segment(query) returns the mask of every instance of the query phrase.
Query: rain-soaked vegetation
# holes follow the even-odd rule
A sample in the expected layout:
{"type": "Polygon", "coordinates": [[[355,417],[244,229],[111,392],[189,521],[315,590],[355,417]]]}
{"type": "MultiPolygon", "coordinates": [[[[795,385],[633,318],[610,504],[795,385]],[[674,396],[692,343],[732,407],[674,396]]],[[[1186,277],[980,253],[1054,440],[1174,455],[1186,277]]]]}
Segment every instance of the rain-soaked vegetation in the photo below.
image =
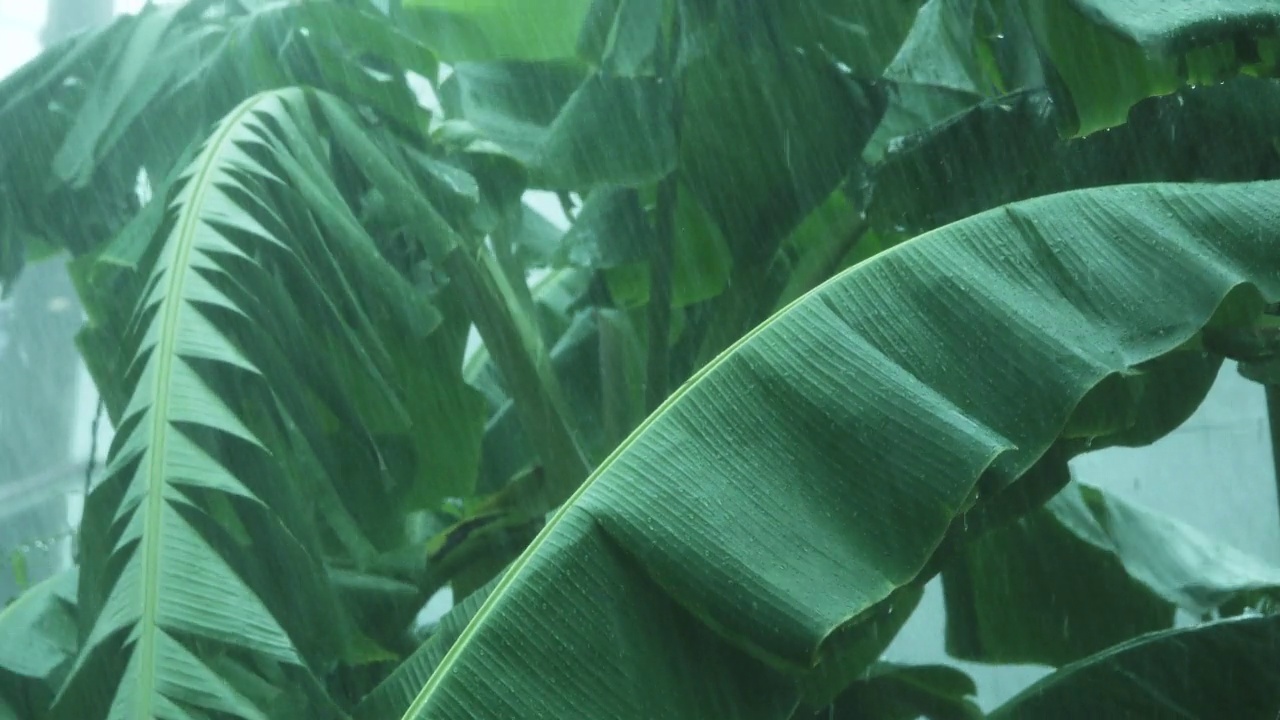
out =
{"type": "Polygon", "coordinates": [[[51,256],[67,267],[84,316],[75,339],[114,434],[104,463],[90,468],[72,566],[28,583],[0,615],[0,719],[553,719],[1262,718],[1280,713],[1280,570],[1164,516],[1072,479],[1067,461],[1094,449],[1152,444],[1193,414],[1228,358],[1258,384],[1280,376],[1280,4],[1274,0],[194,0],[147,6],[61,40],[0,82],[0,283],[7,291],[51,256]],[[947,657],[927,665],[885,661],[884,653],[936,577],[942,577],[947,657]],[[976,663],[1044,666],[1044,677],[996,708],[982,705],[968,669],[976,663]]]}

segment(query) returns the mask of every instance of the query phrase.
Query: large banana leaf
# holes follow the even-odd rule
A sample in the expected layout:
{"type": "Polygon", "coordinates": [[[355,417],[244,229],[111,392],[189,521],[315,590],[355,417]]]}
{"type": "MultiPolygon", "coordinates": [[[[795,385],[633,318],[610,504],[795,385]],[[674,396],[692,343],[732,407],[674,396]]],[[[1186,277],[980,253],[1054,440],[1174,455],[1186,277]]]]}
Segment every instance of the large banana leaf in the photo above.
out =
{"type": "Polygon", "coordinates": [[[685,384],[596,471],[503,576],[413,698],[401,697],[405,718],[495,717],[788,717],[798,700],[797,679],[860,640],[860,624],[933,571],[937,552],[1002,502],[1006,490],[1060,438],[1099,438],[1128,433],[1147,386],[1135,371],[1189,351],[1202,328],[1248,326],[1280,292],[1280,183],[1124,186],[1055,195],[1000,208],[922,236],[839,275],[755,330],[685,384]]]}
{"type": "MultiPolygon", "coordinates": [[[[320,561],[322,544],[307,505],[314,502],[340,537],[351,537],[335,521],[342,509],[310,453],[324,442],[312,412],[343,420],[350,433],[365,427],[347,414],[352,399],[300,385],[336,366],[284,359],[271,320],[282,314],[296,330],[304,322],[288,300],[309,300],[331,336],[325,354],[364,357],[361,370],[377,378],[387,349],[358,332],[361,311],[391,308],[381,327],[402,327],[406,336],[430,332],[432,311],[397,293],[394,273],[342,223],[341,200],[318,206],[308,194],[326,195],[307,170],[318,134],[308,125],[305,93],[295,90],[254,96],[226,117],[187,168],[157,201],[167,203],[148,248],[137,257],[138,280],[106,286],[110,271],[80,273],[91,310],[126,304],[99,302],[101,293],[122,290],[137,300],[125,325],[106,312],[89,328],[90,348],[120,354],[105,361],[117,374],[98,379],[124,385],[124,405],[112,408],[118,429],[103,482],[90,493],[85,516],[79,607],[83,626],[81,649],[54,706],[60,717],[177,717],[189,712],[224,713],[247,718],[276,717],[306,705],[319,718],[331,713],[312,671],[336,657],[351,659],[352,629],[320,561]],[[330,224],[329,235],[305,233],[316,207],[330,224]],[[352,276],[371,287],[361,296],[349,295],[352,276]],[[275,315],[261,314],[254,302],[265,302],[275,315]]],[[[340,386],[359,374],[334,370],[340,386]]],[[[102,257],[128,257],[127,243],[102,257]]]]}

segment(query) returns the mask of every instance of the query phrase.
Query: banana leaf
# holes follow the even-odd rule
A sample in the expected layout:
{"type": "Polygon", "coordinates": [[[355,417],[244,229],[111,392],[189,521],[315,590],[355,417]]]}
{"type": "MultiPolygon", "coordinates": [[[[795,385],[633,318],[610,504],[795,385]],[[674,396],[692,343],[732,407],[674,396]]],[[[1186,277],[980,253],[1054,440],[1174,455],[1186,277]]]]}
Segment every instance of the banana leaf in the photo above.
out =
{"type": "Polygon", "coordinates": [[[446,652],[414,671],[427,678],[412,697],[399,697],[403,718],[454,717],[787,718],[798,705],[802,681],[863,639],[868,620],[932,573],[973,520],[1017,489],[1019,479],[1059,440],[1099,442],[1133,433],[1149,388],[1140,370],[1198,350],[1202,329],[1251,327],[1280,292],[1280,182],[1225,185],[1137,185],[1068,192],[999,208],[924,235],[858,265],[797,300],[702,369],[639,427],[564,505],[495,586],[446,652]]]}
{"type": "Polygon", "coordinates": [[[987,716],[993,720],[1050,720],[1092,717],[1140,717],[1154,720],[1228,717],[1243,720],[1272,720],[1280,706],[1280,614],[1239,618],[1147,635],[1065,667],[1033,685],[987,716]]]}
{"type": "Polygon", "coordinates": [[[1242,74],[1273,78],[1280,69],[1280,7],[1271,0],[1201,0],[1171,4],[1165,0],[1024,0],[1026,17],[1041,51],[1052,67],[1050,87],[1070,116],[1063,125],[1071,135],[1085,135],[1124,123],[1129,109],[1141,99],[1170,93],[1184,85],[1209,85],[1242,74]]]}

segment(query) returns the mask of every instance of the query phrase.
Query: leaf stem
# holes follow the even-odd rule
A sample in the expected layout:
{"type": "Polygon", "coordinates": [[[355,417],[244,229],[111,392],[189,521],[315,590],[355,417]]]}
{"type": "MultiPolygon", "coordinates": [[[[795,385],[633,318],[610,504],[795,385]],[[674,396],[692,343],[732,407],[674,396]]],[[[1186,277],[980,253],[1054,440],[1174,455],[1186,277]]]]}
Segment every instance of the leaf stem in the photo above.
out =
{"type": "Polygon", "coordinates": [[[452,281],[457,283],[462,299],[491,357],[505,381],[521,424],[545,466],[550,494],[559,502],[573,493],[589,473],[589,463],[577,443],[568,422],[560,387],[550,367],[550,360],[532,319],[520,312],[521,304],[497,264],[496,258],[482,250],[474,256],[464,247],[456,247],[444,257],[443,267],[452,281]]]}
{"type": "Polygon", "coordinates": [[[648,346],[646,370],[645,411],[650,412],[658,407],[666,397],[668,388],[670,328],[673,287],[674,219],[677,196],[676,172],[672,171],[658,186],[657,219],[649,261],[650,285],[648,308],[648,346]]]}
{"type": "MultiPolygon", "coordinates": [[[[646,412],[651,412],[663,402],[668,394],[669,354],[672,298],[673,294],[675,214],[677,210],[679,163],[658,185],[656,212],[649,262],[648,345],[646,368],[645,401],[646,412]]],[[[682,102],[680,80],[675,72],[680,32],[680,13],[675,11],[672,18],[670,32],[660,72],[660,79],[669,86],[672,94],[670,114],[677,153],[681,138],[682,102]]]]}

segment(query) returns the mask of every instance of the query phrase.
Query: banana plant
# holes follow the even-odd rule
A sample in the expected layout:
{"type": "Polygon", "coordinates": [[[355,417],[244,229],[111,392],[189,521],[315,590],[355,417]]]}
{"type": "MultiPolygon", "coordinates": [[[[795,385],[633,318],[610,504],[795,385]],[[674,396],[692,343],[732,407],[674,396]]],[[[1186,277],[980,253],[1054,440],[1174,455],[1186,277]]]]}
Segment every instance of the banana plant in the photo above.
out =
{"type": "Polygon", "coordinates": [[[1126,12],[1088,0],[767,0],[556,0],[554,11],[517,1],[196,2],[148,8],[53,49],[0,85],[0,120],[32,140],[0,149],[0,278],[7,286],[25,263],[64,249],[89,318],[78,342],[116,434],[104,475],[88,494],[75,572],[35,586],[0,617],[0,648],[33,647],[34,655],[0,651],[0,718],[915,717],[980,717],[974,681],[955,667],[885,663],[882,654],[936,576],[945,584],[948,651],[963,660],[1046,663],[1056,671],[997,710],[996,717],[1195,714],[1213,707],[1265,718],[1280,704],[1273,676],[1279,571],[1179,524],[1072,481],[1067,461],[1099,447],[1148,444],[1171,431],[1200,404],[1227,356],[1264,381],[1280,294],[1280,165],[1274,123],[1277,12],[1267,4],[1190,3],[1182,15],[1139,1],[1126,12]],[[446,587],[456,603],[437,623],[423,624],[418,612],[446,587]],[[531,207],[530,189],[552,194],[566,221],[557,226],[531,207]],[[1198,622],[1174,628],[1180,609],[1198,622]]]}

